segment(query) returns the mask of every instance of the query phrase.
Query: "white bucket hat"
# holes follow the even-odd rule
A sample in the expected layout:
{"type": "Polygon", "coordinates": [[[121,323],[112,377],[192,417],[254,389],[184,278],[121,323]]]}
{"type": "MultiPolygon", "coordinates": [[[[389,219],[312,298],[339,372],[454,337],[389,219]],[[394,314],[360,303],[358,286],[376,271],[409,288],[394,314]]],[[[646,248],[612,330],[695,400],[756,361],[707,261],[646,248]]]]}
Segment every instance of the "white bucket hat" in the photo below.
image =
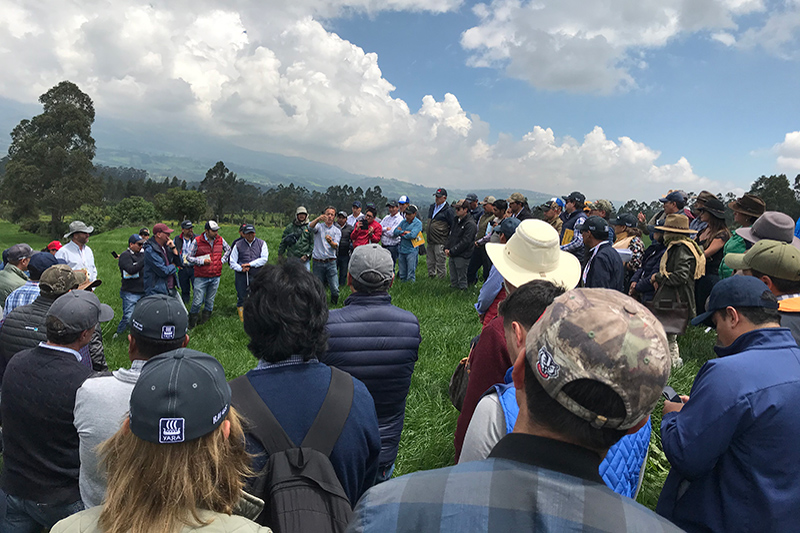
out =
{"type": "Polygon", "coordinates": [[[521,222],[513,235],[506,244],[486,243],[486,251],[498,271],[509,284],[518,287],[532,280],[542,279],[564,287],[568,290],[576,287],[581,277],[581,267],[577,257],[560,249],[558,233],[551,225],[541,220],[528,219],[521,222]]]}

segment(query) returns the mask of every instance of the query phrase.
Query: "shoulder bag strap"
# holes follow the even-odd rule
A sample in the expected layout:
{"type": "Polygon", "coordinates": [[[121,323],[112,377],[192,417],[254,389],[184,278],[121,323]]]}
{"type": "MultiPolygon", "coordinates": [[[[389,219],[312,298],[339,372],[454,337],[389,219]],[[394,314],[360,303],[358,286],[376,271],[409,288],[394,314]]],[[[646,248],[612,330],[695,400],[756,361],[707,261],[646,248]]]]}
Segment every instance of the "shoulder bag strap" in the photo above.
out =
{"type": "Polygon", "coordinates": [[[258,440],[270,455],[296,447],[267,405],[266,405],[252,385],[245,374],[229,382],[232,393],[232,402],[235,407],[246,419],[246,431],[258,440]]]}
{"type": "Polygon", "coordinates": [[[329,457],[343,429],[350,412],[354,395],[353,379],[349,374],[331,366],[331,380],[328,391],[321,407],[312,425],[300,446],[314,449],[329,457]]]}

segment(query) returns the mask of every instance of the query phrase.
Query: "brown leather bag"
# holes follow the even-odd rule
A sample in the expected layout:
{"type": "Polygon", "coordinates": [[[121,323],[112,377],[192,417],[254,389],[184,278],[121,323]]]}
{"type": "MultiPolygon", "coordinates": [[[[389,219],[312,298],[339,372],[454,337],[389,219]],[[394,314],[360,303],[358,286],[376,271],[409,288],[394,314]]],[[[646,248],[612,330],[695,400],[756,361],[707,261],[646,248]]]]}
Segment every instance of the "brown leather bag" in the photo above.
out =
{"type": "Polygon", "coordinates": [[[655,316],[662,324],[666,333],[680,335],[684,334],[687,328],[689,320],[689,306],[686,302],[667,300],[657,300],[657,294],[653,301],[647,302],[644,304],[655,316]]]}
{"type": "Polygon", "coordinates": [[[460,412],[462,408],[467,389],[470,369],[469,360],[469,356],[460,360],[450,380],[449,387],[449,396],[454,407],[460,412]]]}

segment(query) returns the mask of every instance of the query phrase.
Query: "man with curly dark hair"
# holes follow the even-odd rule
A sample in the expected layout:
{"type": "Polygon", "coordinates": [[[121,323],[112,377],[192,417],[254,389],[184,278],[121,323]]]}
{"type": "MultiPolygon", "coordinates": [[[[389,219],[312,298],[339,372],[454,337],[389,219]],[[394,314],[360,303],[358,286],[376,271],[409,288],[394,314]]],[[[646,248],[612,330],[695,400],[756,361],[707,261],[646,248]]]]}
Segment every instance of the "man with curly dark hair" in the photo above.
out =
{"type": "MultiPolygon", "coordinates": [[[[250,383],[293,442],[301,443],[315,420],[332,381],[332,368],[318,361],[318,357],[327,351],[327,330],[328,312],[324,287],[304,266],[301,261],[291,258],[279,265],[264,265],[250,283],[250,292],[244,304],[244,329],[250,339],[248,347],[258,361],[257,367],[246,374],[250,383]]],[[[353,400],[347,420],[329,457],[338,478],[351,504],[355,504],[364,492],[374,484],[377,474],[381,442],[373,399],[365,385],[357,379],[351,378],[353,382],[353,400]]],[[[260,472],[269,458],[255,437],[247,435],[248,452],[254,454],[253,471],[260,472]]],[[[233,403],[238,406],[239,400],[235,391],[233,403]]]]}

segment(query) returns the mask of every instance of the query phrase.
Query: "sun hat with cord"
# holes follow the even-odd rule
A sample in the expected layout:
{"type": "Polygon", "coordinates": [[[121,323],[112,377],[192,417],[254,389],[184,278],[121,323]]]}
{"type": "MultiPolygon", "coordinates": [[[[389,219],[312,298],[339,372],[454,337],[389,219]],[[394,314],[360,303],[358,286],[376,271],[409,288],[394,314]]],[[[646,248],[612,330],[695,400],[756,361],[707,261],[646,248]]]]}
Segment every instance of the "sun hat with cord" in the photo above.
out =
{"type": "Polygon", "coordinates": [[[654,229],[668,233],[693,234],[698,232],[689,228],[689,221],[685,214],[671,214],[666,217],[661,225],[657,225],[654,229]]]}
{"type": "Polygon", "coordinates": [[[574,288],[580,280],[581,270],[580,262],[572,253],[561,251],[558,232],[549,223],[536,219],[528,219],[519,223],[514,234],[505,244],[486,243],[486,251],[495,267],[508,284],[518,287],[532,280],[542,279],[569,289],[574,288]]]}

